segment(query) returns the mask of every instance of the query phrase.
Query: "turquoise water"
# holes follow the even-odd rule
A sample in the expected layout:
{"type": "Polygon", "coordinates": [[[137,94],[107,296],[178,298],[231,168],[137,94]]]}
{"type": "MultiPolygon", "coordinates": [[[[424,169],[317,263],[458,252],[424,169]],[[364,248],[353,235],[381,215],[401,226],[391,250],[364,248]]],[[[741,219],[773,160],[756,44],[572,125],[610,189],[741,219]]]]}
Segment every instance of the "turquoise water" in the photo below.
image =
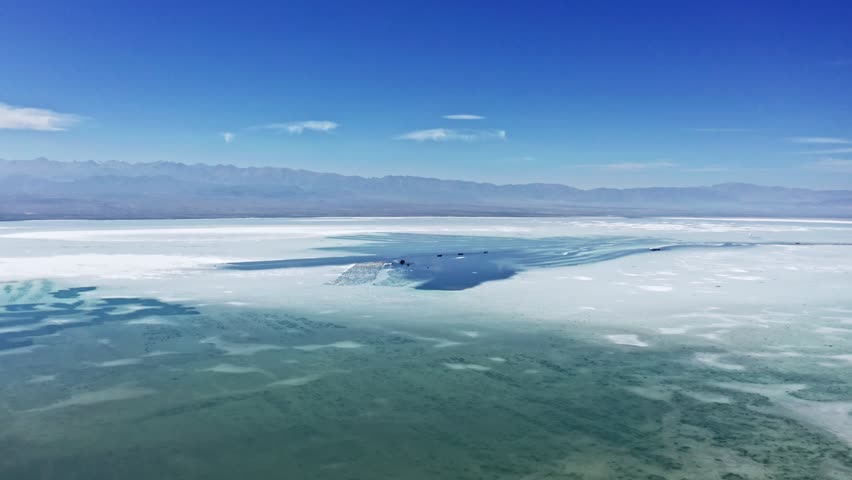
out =
{"type": "Polygon", "coordinates": [[[23,328],[63,319],[68,323],[25,330],[29,336],[7,332],[2,353],[37,345],[38,350],[2,356],[3,408],[0,417],[0,478],[112,479],[117,478],[407,478],[721,479],[754,478],[780,479],[851,478],[852,450],[831,435],[777,413],[765,396],[725,387],[732,384],[811,384],[799,395],[825,400],[848,399],[852,386],[847,378],[734,357],[743,370],[707,370],[691,361],[696,352],[713,352],[705,345],[679,341],[643,349],[601,343],[579,325],[570,332],[545,326],[520,330],[484,328],[481,322],[445,324],[439,329],[402,324],[392,327],[313,318],[294,311],[190,306],[144,298],[102,298],[94,287],[61,285],[51,282],[5,283],[2,325],[23,328]]]}

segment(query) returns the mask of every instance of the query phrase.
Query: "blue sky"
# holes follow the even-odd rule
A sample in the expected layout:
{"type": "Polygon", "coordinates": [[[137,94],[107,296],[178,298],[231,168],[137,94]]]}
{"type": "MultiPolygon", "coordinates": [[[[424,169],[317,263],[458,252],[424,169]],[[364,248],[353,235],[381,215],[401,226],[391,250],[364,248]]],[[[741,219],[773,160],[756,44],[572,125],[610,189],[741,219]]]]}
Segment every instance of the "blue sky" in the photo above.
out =
{"type": "Polygon", "coordinates": [[[582,187],[603,186],[695,185],[734,181],[825,188],[852,188],[852,2],[633,2],[437,2],[368,2],[62,1],[14,0],[5,2],[0,17],[0,159],[168,161],[270,165],[364,175],[406,174],[500,182],[558,182],[582,187]]]}

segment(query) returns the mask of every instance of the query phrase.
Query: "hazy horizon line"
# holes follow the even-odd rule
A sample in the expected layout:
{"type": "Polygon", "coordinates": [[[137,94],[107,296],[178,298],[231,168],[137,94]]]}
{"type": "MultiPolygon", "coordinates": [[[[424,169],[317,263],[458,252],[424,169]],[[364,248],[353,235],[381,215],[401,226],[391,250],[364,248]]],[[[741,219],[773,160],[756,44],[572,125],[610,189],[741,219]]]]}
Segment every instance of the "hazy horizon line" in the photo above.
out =
{"type": "Polygon", "coordinates": [[[585,187],[579,187],[566,183],[537,181],[518,183],[505,183],[482,180],[475,180],[455,178],[405,174],[362,175],[274,165],[239,165],[230,163],[185,162],[175,161],[138,161],[114,160],[58,160],[42,156],[29,159],[12,159],[0,158],[0,162],[30,162],[43,161],[67,164],[91,164],[104,166],[111,164],[120,164],[134,166],[179,165],[189,167],[227,167],[246,170],[268,169],[298,171],[324,175],[334,175],[342,177],[363,179],[408,178],[489,185],[498,187],[543,185],[564,187],[583,191],[598,190],[633,190],[663,188],[709,188],[727,185],[742,185],[771,188],[795,189],[812,191],[835,192],[839,191],[846,192],[852,191],[852,187],[848,188],[822,189],[807,187],[771,184],[762,184],[740,181],[732,181],[694,185],[667,185],[663,184],[648,186],[624,187],[603,186],[585,187]]]}

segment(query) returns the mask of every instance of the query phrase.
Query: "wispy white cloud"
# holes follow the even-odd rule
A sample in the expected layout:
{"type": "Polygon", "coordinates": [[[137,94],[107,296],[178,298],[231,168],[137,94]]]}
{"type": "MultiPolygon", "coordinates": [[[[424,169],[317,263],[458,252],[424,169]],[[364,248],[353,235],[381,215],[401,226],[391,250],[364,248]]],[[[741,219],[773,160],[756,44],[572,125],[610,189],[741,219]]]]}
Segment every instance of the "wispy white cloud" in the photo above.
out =
{"type": "Polygon", "coordinates": [[[442,117],[446,119],[457,120],[480,120],[486,118],[483,116],[471,114],[452,114],[450,115],[445,115],[442,117]]]}
{"type": "Polygon", "coordinates": [[[82,121],[85,118],[74,114],[62,113],[47,109],[36,108],[18,107],[12,106],[4,103],[0,103],[0,129],[26,130],[45,131],[64,131],[82,121]]]}
{"type": "Polygon", "coordinates": [[[447,141],[472,141],[495,140],[503,140],[507,138],[507,134],[505,130],[485,129],[481,130],[469,129],[456,129],[437,128],[433,129],[419,130],[405,133],[395,138],[402,140],[408,140],[421,142],[428,141],[440,142],[447,141]]]}
{"type": "Polygon", "coordinates": [[[847,154],[852,153],[852,148],[831,148],[833,149],[814,150],[793,152],[798,154],[817,155],[824,155],[847,154]]]}
{"type": "Polygon", "coordinates": [[[752,130],[747,128],[725,127],[710,127],[708,128],[688,128],[687,130],[696,132],[713,133],[735,133],[748,132],[752,130]]]}
{"type": "Polygon", "coordinates": [[[676,163],[665,161],[658,161],[656,162],[628,162],[614,163],[599,165],[603,168],[608,170],[623,171],[634,171],[667,168],[677,167],[676,163]]]}
{"type": "Polygon", "coordinates": [[[594,169],[614,171],[622,171],[626,172],[657,169],[674,168],[679,166],[679,164],[668,160],[660,160],[651,162],[628,162],[606,163],[598,163],[580,164],[568,165],[567,168],[594,169]]]}
{"type": "Polygon", "coordinates": [[[812,169],[831,172],[852,173],[852,160],[846,159],[824,158],[808,164],[806,166],[812,169]]]}
{"type": "Polygon", "coordinates": [[[223,138],[223,140],[227,143],[231,143],[235,140],[236,136],[233,132],[222,132],[221,134],[223,138]]]}
{"type": "Polygon", "coordinates": [[[335,122],[326,120],[310,120],[308,121],[303,121],[284,123],[276,123],[252,127],[252,129],[270,130],[282,133],[301,134],[307,131],[312,131],[326,133],[330,132],[338,128],[339,124],[335,122]]]}
{"type": "Polygon", "coordinates": [[[788,140],[794,143],[809,144],[852,144],[852,140],[842,138],[832,137],[792,137],[788,140]]]}

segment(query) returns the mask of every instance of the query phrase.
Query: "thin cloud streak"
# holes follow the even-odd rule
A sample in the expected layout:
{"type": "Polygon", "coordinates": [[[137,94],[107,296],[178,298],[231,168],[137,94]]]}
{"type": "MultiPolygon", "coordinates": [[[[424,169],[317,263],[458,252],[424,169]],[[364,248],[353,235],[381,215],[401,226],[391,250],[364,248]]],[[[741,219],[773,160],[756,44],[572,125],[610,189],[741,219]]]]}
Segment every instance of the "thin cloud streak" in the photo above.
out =
{"type": "Polygon", "coordinates": [[[832,144],[852,144],[852,140],[847,139],[843,138],[831,137],[792,137],[788,140],[794,143],[807,144],[829,145],[832,144]]]}
{"type": "Polygon", "coordinates": [[[671,162],[662,161],[658,162],[647,162],[643,163],[639,162],[626,162],[606,164],[602,165],[602,167],[608,170],[623,171],[635,171],[652,169],[669,168],[676,167],[678,164],[671,162]]]}
{"type": "Polygon", "coordinates": [[[235,140],[236,136],[234,133],[230,132],[222,132],[221,134],[223,138],[223,140],[227,143],[231,143],[235,140]]]}
{"type": "Polygon", "coordinates": [[[847,154],[852,153],[852,148],[837,148],[833,149],[828,149],[818,150],[804,151],[792,152],[796,154],[815,155],[824,155],[847,154]]]}
{"type": "Polygon", "coordinates": [[[340,126],[336,122],[325,120],[311,120],[307,121],[303,121],[284,123],[276,123],[252,127],[250,129],[261,130],[270,130],[279,133],[286,133],[299,135],[307,131],[312,131],[324,133],[329,133],[340,126]]]}
{"type": "Polygon", "coordinates": [[[627,172],[678,167],[677,163],[666,161],[657,161],[653,162],[622,162],[614,163],[592,164],[578,164],[568,167],[571,168],[598,169],[613,171],[623,171],[627,172]]]}
{"type": "Polygon", "coordinates": [[[17,107],[0,102],[0,129],[43,131],[64,131],[82,121],[84,117],[73,114],[62,113],[47,109],[22,107],[17,107]]]}
{"type": "Polygon", "coordinates": [[[419,130],[405,133],[394,138],[401,140],[405,140],[421,142],[431,141],[435,142],[454,141],[467,141],[504,140],[508,137],[506,131],[502,130],[487,129],[483,130],[434,128],[434,129],[419,130]]]}
{"type": "Polygon", "coordinates": [[[481,120],[486,118],[484,116],[469,114],[453,114],[449,115],[444,115],[443,118],[453,120],[481,120]]]}

